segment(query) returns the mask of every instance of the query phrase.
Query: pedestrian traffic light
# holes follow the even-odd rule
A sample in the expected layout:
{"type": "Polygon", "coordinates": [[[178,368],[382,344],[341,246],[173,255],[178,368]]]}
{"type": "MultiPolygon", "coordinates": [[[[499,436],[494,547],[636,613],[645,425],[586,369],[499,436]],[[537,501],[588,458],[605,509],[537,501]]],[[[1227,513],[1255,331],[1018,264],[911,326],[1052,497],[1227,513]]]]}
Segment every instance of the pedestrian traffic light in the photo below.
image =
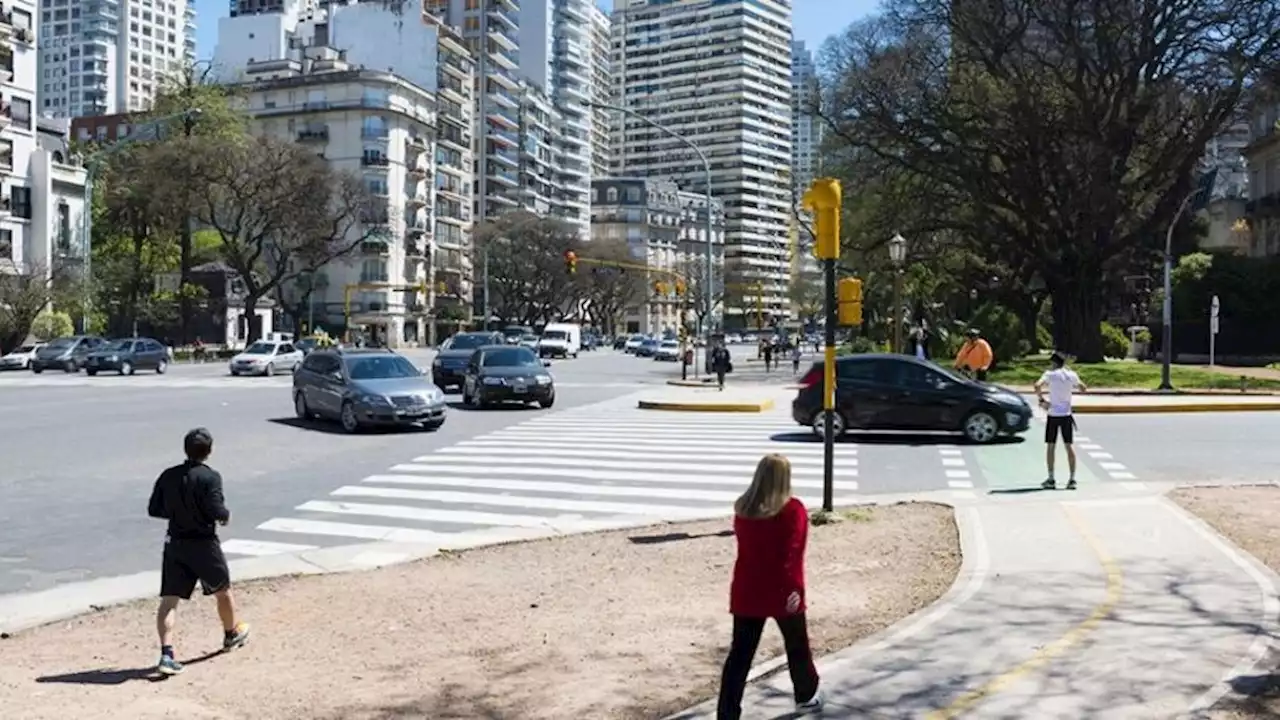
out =
{"type": "Polygon", "coordinates": [[[859,326],[863,324],[862,303],[863,299],[862,290],[862,281],[857,278],[844,278],[839,281],[837,289],[838,309],[838,321],[841,326],[859,326]]]}
{"type": "Polygon", "coordinates": [[[840,217],[842,205],[842,192],[840,180],[830,178],[819,178],[814,181],[803,197],[803,204],[814,213],[815,256],[822,260],[837,260],[840,256],[840,217]]]}
{"type": "Polygon", "coordinates": [[[577,255],[571,250],[564,252],[565,267],[568,274],[576,274],[577,262],[577,255]]]}

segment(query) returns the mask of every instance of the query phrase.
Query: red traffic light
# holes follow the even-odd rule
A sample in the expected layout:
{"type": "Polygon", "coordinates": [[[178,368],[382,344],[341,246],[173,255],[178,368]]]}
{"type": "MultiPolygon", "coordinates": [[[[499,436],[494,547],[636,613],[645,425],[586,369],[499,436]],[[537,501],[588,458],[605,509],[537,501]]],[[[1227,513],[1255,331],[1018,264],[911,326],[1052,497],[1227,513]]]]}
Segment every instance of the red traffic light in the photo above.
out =
{"type": "Polygon", "coordinates": [[[569,250],[564,253],[564,258],[567,272],[571,274],[576,272],[577,257],[575,252],[569,250]]]}

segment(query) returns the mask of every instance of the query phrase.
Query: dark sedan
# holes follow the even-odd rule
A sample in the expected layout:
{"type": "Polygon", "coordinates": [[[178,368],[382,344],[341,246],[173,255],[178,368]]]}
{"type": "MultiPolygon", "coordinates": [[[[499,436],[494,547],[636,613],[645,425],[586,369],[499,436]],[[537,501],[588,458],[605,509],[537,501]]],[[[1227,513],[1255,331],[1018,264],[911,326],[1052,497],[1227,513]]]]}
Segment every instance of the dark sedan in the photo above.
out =
{"type": "MultiPolygon", "coordinates": [[[[959,432],[973,443],[990,443],[1002,435],[1021,433],[1029,429],[1032,409],[1018,393],[997,386],[964,378],[928,361],[905,355],[865,354],[838,358],[836,365],[836,415],[834,419],[835,436],[839,436],[851,429],[871,430],[959,432]]],[[[823,364],[816,362],[800,382],[801,388],[792,405],[793,420],[810,428],[821,438],[824,434],[822,393],[823,385],[823,364]]]]}
{"type": "Polygon", "coordinates": [[[166,371],[169,361],[168,349],[157,341],[147,338],[126,338],[112,341],[104,347],[88,354],[83,364],[87,374],[94,375],[101,371],[114,371],[121,375],[133,375],[136,370],[152,370],[161,375],[166,371]]]}
{"type": "Polygon", "coordinates": [[[551,408],[555,400],[554,380],[547,368],[550,363],[539,359],[535,353],[527,348],[502,345],[481,347],[475,352],[467,364],[463,386],[463,402],[470,406],[480,408],[503,402],[536,403],[543,408],[551,408]]]}
{"type": "Polygon", "coordinates": [[[470,332],[459,333],[447,339],[441,346],[438,354],[432,364],[432,380],[437,386],[446,391],[451,387],[461,387],[463,381],[468,360],[477,349],[489,345],[506,344],[506,339],[502,333],[494,332],[470,332]]]}
{"type": "Polygon", "coordinates": [[[32,372],[38,374],[47,369],[61,369],[68,373],[78,372],[88,355],[106,344],[105,340],[92,336],[74,336],[55,339],[37,350],[29,365],[32,372]]]}

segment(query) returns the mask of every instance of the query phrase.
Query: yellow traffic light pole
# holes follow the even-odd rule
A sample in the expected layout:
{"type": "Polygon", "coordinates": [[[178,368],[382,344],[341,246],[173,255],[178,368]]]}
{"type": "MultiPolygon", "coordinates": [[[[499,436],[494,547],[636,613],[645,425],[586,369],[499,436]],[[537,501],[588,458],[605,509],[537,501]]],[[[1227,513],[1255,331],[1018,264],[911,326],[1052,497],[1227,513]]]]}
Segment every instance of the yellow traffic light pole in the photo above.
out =
{"type": "Polygon", "coordinates": [[[824,440],[823,511],[833,512],[834,481],[835,389],[835,329],[839,319],[836,274],[836,265],[840,255],[840,219],[842,204],[842,188],[838,179],[821,178],[814,181],[803,197],[803,203],[815,214],[815,254],[822,264],[824,276],[825,336],[823,397],[824,420],[824,440]]]}

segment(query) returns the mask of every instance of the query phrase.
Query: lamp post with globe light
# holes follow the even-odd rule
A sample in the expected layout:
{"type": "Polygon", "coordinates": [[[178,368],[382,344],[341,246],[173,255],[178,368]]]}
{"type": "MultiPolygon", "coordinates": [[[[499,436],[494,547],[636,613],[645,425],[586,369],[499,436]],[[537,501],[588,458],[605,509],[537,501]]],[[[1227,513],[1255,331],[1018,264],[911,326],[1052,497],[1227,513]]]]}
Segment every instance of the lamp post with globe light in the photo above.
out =
{"type": "Polygon", "coordinates": [[[889,256],[894,269],[893,312],[892,318],[893,324],[893,353],[903,353],[902,315],[902,284],[903,270],[906,254],[906,241],[904,237],[896,233],[888,243],[889,256]]]}

